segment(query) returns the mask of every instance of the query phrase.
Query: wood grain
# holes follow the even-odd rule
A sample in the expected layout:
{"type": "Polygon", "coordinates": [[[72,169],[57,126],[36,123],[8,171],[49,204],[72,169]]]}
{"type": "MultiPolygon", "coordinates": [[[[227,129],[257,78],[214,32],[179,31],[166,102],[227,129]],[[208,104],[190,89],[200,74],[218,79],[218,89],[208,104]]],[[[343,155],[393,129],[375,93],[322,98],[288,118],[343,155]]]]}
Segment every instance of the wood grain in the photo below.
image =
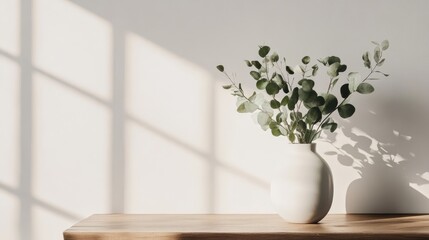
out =
{"type": "Polygon", "coordinates": [[[302,239],[377,239],[395,240],[400,239],[429,239],[429,215],[329,215],[318,224],[289,224],[276,215],[255,214],[233,215],[155,215],[112,214],[108,215],[93,215],[76,224],[64,232],[64,240],[121,240],[148,239],[171,240],[198,239],[243,239],[247,240],[266,239],[272,240],[283,239],[297,240],[302,239]]]}

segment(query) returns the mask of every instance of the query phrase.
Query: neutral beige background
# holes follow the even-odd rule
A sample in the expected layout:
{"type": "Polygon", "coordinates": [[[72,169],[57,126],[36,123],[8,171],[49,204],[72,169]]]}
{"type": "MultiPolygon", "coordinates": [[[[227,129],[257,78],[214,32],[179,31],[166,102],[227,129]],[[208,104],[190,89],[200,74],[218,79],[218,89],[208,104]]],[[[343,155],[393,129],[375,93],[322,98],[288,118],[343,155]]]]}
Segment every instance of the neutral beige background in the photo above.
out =
{"type": "MultiPolygon", "coordinates": [[[[360,54],[373,47],[370,40],[390,39],[391,44],[384,70],[392,75],[386,80],[375,82],[376,92],[368,96],[353,97],[357,113],[348,121],[338,120],[342,126],[336,134],[327,136],[330,142],[321,142],[318,150],[332,167],[335,183],[335,195],[331,213],[359,212],[386,213],[408,212],[429,213],[429,166],[427,145],[429,110],[427,99],[429,55],[428,1],[214,1],[167,1],[1,0],[0,8],[0,238],[25,240],[60,239],[63,230],[78,220],[94,213],[122,212],[135,213],[272,213],[269,198],[269,180],[276,159],[282,158],[286,139],[271,137],[269,133],[262,132],[249,116],[235,112],[235,99],[220,87],[227,81],[213,68],[221,62],[244,82],[246,90],[254,86],[242,60],[256,58],[259,44],[268,44],[291,62],[297,63],[305,54],[315,58],[338,54],[352,71],[365,71],[360,54]]],[[[327,83],[320,78],[316,84],[322,85],[327,83]]]]}

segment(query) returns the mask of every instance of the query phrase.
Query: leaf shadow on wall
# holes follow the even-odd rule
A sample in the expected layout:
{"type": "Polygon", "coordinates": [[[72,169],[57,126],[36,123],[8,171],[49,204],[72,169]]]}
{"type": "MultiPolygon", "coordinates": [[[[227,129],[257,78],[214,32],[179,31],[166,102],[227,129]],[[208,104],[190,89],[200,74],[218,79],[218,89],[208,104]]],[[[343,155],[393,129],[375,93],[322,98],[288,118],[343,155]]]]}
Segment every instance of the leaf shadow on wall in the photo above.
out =
{"type": "MultiPolygon", "coordinates": [[[[410,185],[419,186],[429,184],[429,180],[424,178],[424,174],[429,172],[429,166],[425,151],[421,146],[429,132],[425,125],[429,119],[420,109],[424,109],[416,99],[402,99],[396,98],[385,101],[378,112],[368,111],[359,117],[366,121],[342,121],[342,131],[348,142],[340,147],[336,146],[337,150],[325,153],[329,155],[337,155],[337,159],[342,165],[354,168],[360,176],[349,185],[346,196],[346,213],[429,213],[429,199],[410,185]],[[391,119],[386,123],[381,119],[391,119]]],[[[329,141],[334,142],[338,134],[330,134],[329,141]]]]}

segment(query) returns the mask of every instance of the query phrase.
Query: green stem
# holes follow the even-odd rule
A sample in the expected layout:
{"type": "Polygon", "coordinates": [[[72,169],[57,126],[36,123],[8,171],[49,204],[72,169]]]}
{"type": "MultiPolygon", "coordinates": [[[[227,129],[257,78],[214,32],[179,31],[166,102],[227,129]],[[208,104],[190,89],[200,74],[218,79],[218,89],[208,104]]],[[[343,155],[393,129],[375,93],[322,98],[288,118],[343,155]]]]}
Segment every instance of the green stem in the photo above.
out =
{"type": "Polygon", "coordinates": [[[329,94],[329,90],[330,91],[333,78],[331,76],[330,81],[328,87],[327,94],[329,94]]]}
{"type": "Polygon", "coordinates": [[[307,67],[307,66],[306,64],[303,70],[302,77],[305,78],[306,71],[307,67]]]}
{"type": "Polygon", "coordinates": [[[364,82],[373,74],[375,70],[378,65],[378,62],[371,70],[369,74],[361,81],[364,82]]]}
{"type": "Polygon", "coordinates": [[[223,72],[228,79],[229,79],[233,86],[237,89],[239,89],[236,84],[226,72],[223,72]]]}

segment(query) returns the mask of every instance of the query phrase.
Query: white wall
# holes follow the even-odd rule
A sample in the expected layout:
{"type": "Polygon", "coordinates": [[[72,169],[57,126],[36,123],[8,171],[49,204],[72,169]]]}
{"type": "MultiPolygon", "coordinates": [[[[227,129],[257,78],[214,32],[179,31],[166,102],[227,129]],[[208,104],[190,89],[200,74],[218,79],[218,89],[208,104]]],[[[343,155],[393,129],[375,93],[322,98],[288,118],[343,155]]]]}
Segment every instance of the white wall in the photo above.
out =
{"type": "MultiPolygon", "coordinates": [[[[1,0],[0,8],[0,238],[26,240],[61,239],[61,232],[80,219],[94,213],[124,212],[131,213],[272,213],[269,198],[269,181],[275,159],[282,158],[286,139],[273,137],[257,128],[249,116],[235,113],[235,99],[220,87],[226,80],[213,68],[221,62],[243,81],[247,89],[253,86],[242,60],[256,57],[257,45],[268,44],[291,62],[298,62],[304,54],[317,58],[336,54],[353,70],[364,71],[360,56],[365,50],[373,48],[369,40],[389,39],[391,43],[384,70],[392,75],[388,79],[374,83],[377,92],[369,96],[358,96],[353,99],[358,109],[354,117],[346,121],[337,118],[342,127],[336,134],[327,136],[331,143],[320,142],[319,151],[329,163],[334,174],[335,195],[331,213],[399,213],[429,213],[429,166],[427,145],[429,110],[426,100],[427,77],[429,64],[428,1],[244,1],[163,0],[159,1],[1,0]]],[[[321,79],[316,83],[322,85],[327,82],[321,79]]]]}

